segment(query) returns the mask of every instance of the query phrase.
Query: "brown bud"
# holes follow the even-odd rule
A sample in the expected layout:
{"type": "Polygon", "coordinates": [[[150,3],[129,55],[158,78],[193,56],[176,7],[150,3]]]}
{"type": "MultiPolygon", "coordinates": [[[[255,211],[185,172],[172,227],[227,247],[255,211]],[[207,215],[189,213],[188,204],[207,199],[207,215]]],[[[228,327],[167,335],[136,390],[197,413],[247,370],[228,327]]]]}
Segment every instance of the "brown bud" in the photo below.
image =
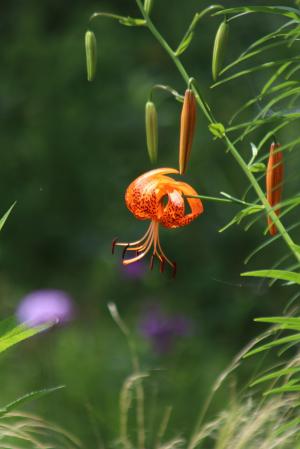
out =
{"type": "Polygon", "coordinates": [[[191,152],[195,129],[196,119],[196,101],[194,93],[191,89],[187,89],[185,93],[183,107],[182,107],[180,127],[180,133],[179,156],[179,168],[180,174],[185,173],[191,152]]]}
{"type": "MultiPolygon", "coordinates": [[[[283,175],[283,156],[282,151],[279,150],[281,145],[280,144],[272,143],[270,149],[267,169],[266,174],[266,191],[267,199],[271,207],[274,208],[281,202],[282,193],[283,175]]],[[[272,236],[277,233],[277,229],[275,225],[270,217],[268,217],[268,222],[269,232],[272,236]]],[[[279,216],[280,214],[280,209],[276,208],[275,213],[279,216]]]]}

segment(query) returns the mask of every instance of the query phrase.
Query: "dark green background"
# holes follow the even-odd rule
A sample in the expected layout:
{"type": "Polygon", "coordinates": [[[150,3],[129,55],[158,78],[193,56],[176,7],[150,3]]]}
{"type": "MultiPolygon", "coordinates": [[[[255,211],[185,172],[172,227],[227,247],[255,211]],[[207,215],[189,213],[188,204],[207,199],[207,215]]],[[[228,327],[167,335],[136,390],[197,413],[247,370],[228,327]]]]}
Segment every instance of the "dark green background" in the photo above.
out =
{"type": "MultiPolygon", "coordinates": [[[[119,256],[111,257],[111,240],[117,235],[123,240],[135,239],[144,232],[146,224],[135,220],[124,205],[124,191],[132,180],[150,167],[145,146],[144,107],[151,85],[159,83],[168,84],[183,93],[185,86],[168,57],[145,29],[124,27],[108,19],[94,20],[92,27],[97,36],[99,61],[96,81],[91,83],[86,82],[84,36],[90,14],[98,10],[136,16],[138,12],[133,0],[105,1],[16,0],[1,4],[0,35],[0,210],[4,213],[13,202],[17,204],[1,234],[0,271],[1,317],[13,314],[17,303],[24,294],[36,289],[55,288],[66,290],[73,296],[77,306],[77,319],[65,328],[55,329],[20,346],[1,359],[1,402],[5,403],[33,389],[66,383],[67,389],[32,405],[31,410],[59,423],[82,438],[89,448],[96,446],[93,421],[106,441],[117,436],[118,411],[117,400],[122,383],[131,370],[126,343],[109,316],[106,306],[108,301],[115,301],[123,317],[136,335],[143,370],[155,370],[147,384],[147,413],[155,419],[161,415],[164,405],[175,405],[170,428],[185,435],[191,429],[212,381],[250,337],[258,334],[264,328],[251,320],[257,316],[280,313],[292,291],[279,287],[269,290],[264,283],[239,279],[244,259],[251,249],[263,240],[264,221],[247,233],[240,227],[233,227],[221,234],[217,232],[239,209],[235,206],[204,202],[205,213],[188,227],[177,230],[162,230],[162,241],[168,255],[177,261],[178,275],[175,281],[153,270],[137,281],[124,278],[120,269],[119,256]],[[138,334],[138,320],[145,304],[154,301],[171,313],[180,313],[194,320],[194,335],[181,341],[170,355],[158,358],[138,334]]],[[[226,155],[222,143],[212,140],[205,119],[200,112],[190,168],[185,178],[200,194],[217,195],[221,191],[240,196],[248,184],[230,156],[226,155]]],[[[218,118],[225,123],[234,110],[261,85],[261,77],[251,77],[215,90],[210,90],[211,78],[210,64],[214,35],[220,19],[206,19],[199,27],[191,46],[181,59],[203,89],[204,96],[217,112],[218,118]]],[[[173,47],[177,45],[195,12],[210,4],[205,1],[156,0],[152,18],[173,47]]],[[[176,166],[180,105],[162,92],[154,96],[159,111],[159,166],[176,166]]],[[[279,17],[262,15],[233,22],[226,60],[231,60],[256,38],[272,30],[282,22],[279,17]]],[[[249,268],[265,268],[275,257],[274,249],[255,259],[249,268]]],[[[251,154],[248,140],[239,149],[244,155],[251,154]]],[[[216,409],[227,398],[224,392],[216,402],[216,409]]],[[[225,6],[243,4],[243,1],[224,1],[225,6]]],[[[244,367],[245,374],[255,364],[254,360],[244,367]]],[[[250,4],[281,4],[268,0],[250,4]]]]}

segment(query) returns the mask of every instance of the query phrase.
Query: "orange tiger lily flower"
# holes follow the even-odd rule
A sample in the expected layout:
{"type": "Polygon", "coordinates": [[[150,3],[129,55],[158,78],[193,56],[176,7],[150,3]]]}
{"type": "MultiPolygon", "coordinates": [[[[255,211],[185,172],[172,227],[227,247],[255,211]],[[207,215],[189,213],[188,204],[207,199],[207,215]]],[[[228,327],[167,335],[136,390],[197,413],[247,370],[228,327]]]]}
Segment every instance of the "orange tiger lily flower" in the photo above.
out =
{"type": "MultiPolygon", "coordinates": [[[[282,151],[279,151],[281,144],[272,143],[270,149],[268,164],[266,174],[266,187],[267,199],[272,208],[275,208],[277,204],[281,202],[282,193],[283,175],[283,156],[282,151]]],[[[268,226],[271,237],[277,233],[277,229],[271,218],[268,215],[268,226]]],[[[275,212],[279,217],[280,213],[280,209],[276,208],[275,212]]]]}
{"type": "Polygon", "coordinates": [[[162,248],[159,237],[159,225],[169,228],[175,228],[186,226],[203,212],[203,206],[201,200],[197,198],[184,198],[185,194],[194,196],[198,194],[191,186],[183,182],[177,181],[166,174],[179,174],[178,170],[171,168],[160,168],[148,172],[140,176],[130,184],[126,191],[125,197],[125,201],[128,208],[137,219],[142,220],[152,220],[146,232],[142,238],[133,242],[119,242],[116,238],[112,244],[112,252],[113,254],[116,246],[124,247],[122,256],[124,266],[133,263],[143,258],[152,248],[152,254],[150,264],[150,269],[153,269],[154,259],[156,257],[160,264],[160,271],[163,272],[166,261],[172,267],[174,277],[176,273],[176,263],[170,260],[165,254],[162,248]],[[125,258],[127,252],[134,252],[133,257],[125,258]],[[186,201],[190,210],[186,213],[186,201]]]}

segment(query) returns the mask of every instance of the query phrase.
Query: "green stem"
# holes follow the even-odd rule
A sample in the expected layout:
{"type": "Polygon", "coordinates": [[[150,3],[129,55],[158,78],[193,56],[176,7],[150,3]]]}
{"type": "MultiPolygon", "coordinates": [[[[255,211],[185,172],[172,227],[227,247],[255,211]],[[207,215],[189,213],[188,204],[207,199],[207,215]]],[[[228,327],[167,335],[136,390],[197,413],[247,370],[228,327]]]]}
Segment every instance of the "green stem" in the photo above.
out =
{"type": "MultiPolygon", "coordinates": [[[[114,303],[109,303],[108,306],[109,311],[113,319],[118,326],[125,337],[129,348],[131,357],[133,372],[137,375],[139,375],[141,371],[140,369],[140,365],[135,343],[133,338],[129,329],[119,314],[117,307],[114,303]]],[[[144,410],[144,391],[142,383],[142,379],[136,383],[136,393],[137,407],[136,411],[137,425],[137,449],[145,449],[145,433],[144,410]]],[[[127,435],[127,417],[125,417],[125,422],[121,422],[121,435],[125,445],[129,447],[127,435]]]]}
{"type": "MultiPolygon", "coordinates": [[[[234,197],[231,197],[231,199],[227,198],[215,197],[204,195],[184,195],[185,198],[193,198],[197,199],[197,198],[206,200],[211,201],[223,203],[236,203],[251,207],[251,206],[256,207],[257,207],[257,205],[252,203],[249,203],[234,197]]],[[[263,205],[258,207],[262,207],[263,209],[263,205]]]]}
{"type": "MultiPolygon", "coordinates": [[[[267,213],[273,221],[286,244],[298,262],[300,262],[300,253],[297,249],[297,245],[295,244],[277,215],[268,202],[264,193],[257,181],[255,177],[249,169],[246,163],[240,155],[237,149],[225,133],[222,138],[230,152],[248,179],[265,209],[267,213]]],[[[191,77],[188,73],[178,57],[157,29],[150,18],[146,13],[143,7],[141,0],[135,0],[146,22],[146,26],[171,58],[187,85],[189,84],[191,77]]],[[[210,124],[215,123],[216,122],[211,112],[209,107],[202,98],[199,88],[193,83],[192,88],[195,94],[196,99],[202,111],[210,124]]]]}
{"type": "Polygon", "coordinates": [[[177,92],[176,90],[169,86],[160,84],[155,84],[157,85],[153,85],[150,91],[149,98],[150,101],[152,101],[154,90],[161,90],[167,92],[173,96],[176,100],[182,103],[183,103],[184,97],[177,92]]]}

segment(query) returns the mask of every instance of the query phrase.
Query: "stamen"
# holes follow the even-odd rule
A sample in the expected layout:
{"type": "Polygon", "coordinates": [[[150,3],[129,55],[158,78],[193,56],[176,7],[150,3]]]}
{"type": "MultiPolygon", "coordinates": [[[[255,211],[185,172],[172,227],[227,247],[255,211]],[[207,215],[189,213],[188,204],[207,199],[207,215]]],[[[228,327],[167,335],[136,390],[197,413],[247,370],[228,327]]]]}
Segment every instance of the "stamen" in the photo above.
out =
{"type": "Polygon", "coordinates": [[[116,243],[117,245],[118,238],[115,238],[112,242],[112,254],[114,254],[116,243]]]}
{"type": "Polygon", "coordinates": [[[164,271],[165,264],[165,260],[162,256],[162,258],[160,262],[160,272],[163,273],[164,271]]]}
{"type": "Polygon", "coordinates": [[[161,253],[161,257],[172,267],[174,266],[173,262],[171,262],[165,254],[161,246],[159,236],[158,234],[157,239],[157,243],[160,253],[161,253]]]}
{"type": "Polygon", "coordinates": [[[126,254],[126,252],[130,245],[131,244],[127,243],[127,246],[124,247],[122,254],[122,259],[124,259],[126,254]]]}
{"type": "Polygon", "coordinates": [[[150,261],[150,267],[149,267],[152,272],[154,264],[154,259],[155,255],[154,252],[151,256],[150,261]]]}

